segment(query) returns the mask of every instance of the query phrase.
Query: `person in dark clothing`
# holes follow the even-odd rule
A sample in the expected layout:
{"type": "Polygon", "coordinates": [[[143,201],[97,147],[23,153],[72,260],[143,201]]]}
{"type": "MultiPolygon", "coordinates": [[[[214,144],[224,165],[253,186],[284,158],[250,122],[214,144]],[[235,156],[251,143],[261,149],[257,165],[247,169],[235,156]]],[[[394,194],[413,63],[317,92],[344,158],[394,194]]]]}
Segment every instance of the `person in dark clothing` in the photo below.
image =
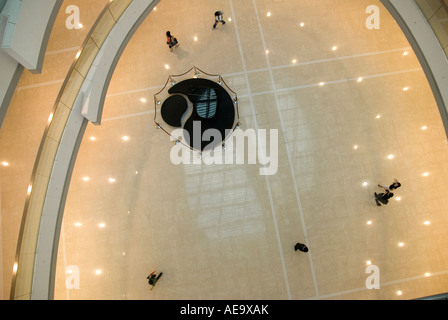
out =
{"type": "Polygon", "coordinates": [[[214,13],[215,19],[215,21],[213,27],[214,30],[219,22],[221,22],[224,26],[225,22],[225,20],[224,22],[222,15],[223,17],[223,12],[221,11],[217,11],[214,13]]]}
{"type": "Polygon", "coordinates": [[[401,183],[399,183],[397,179],[394,179],[393,183],[391,185],[387,186],[380,186],[382,185],[378,184],[379,187],[383,187],[388,189],[390,190],[399,189],[397,188],[401,187],[401,183]]]}
{"type": "Polygon", "coordinates": [[[298,250],[303,252],[307,252],[309,251],[308,247],[304,244],[300,243],[296,243],[294,247],[295,252],[296,251],[298,250]]]}
{"type": "Polygon", "coordinates": [[[171,35],[170,31],[167,31],[166,34],[166,40],[168,45],[170,49],[170,51],[172,51],[174,47],[178,46],[179,44],[177,38],[171,35]]]}
{"type": "Polygon", "coordinates": [[[384,192],[383,193],[379,193],[377,194],[376,192],[374,193],[377,206],[381,206],[381,203],[386,205],[391,197],[395,196],[394,195],[393,193],[389,191],[390,190],[382,186],[378,185],[379,187],[383,188],[384,192]]]}
{"type": "Polygon", "coordinates": [[[154,271],[149,275],[147,277],[149,285],[153,286],[152,287],[151,290],[153,289],[157,282],[163,274],[163,272],[159,273],[160,274],[156,276],[156,271],[154,271]]]}
{"type": "Polygon", "coordinates": [[[402,184],[398,182],[397,179],[394,179],[393,183],[389,186],[389,190],[393,190],[399,188],[401,185],[402,184]]]}

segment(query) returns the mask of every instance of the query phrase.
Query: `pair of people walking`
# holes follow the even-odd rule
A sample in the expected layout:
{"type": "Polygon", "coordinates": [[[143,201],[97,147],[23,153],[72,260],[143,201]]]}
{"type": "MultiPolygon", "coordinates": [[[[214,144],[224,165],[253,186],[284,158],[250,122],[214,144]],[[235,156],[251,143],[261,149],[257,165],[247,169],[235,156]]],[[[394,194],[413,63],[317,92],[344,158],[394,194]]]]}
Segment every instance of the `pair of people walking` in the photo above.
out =
{"type": "Polygon", "coordinates": [[[390,198],[394,197],[394,193],[390,191],[392,190],[396,190],[401,186],[401,182],[400,184],[397,179],[394,179],[393,183],[388,186],[383,186],[379,184],[378,183],[378,187],[382,188],[384,192],[380,193],[374,193],[377,206],[381,206],[382,204],[387,205],[390,198]]]}
{"type": "MultiPolygon", "coordinates": [[[[179,46],[179,43],[176,37],[172,36],[170,31],[167,31],[166,34],[166,42],[169,47],[170,51],[172,52],[175,47],[179,46]]],[[[216,26],[220,23],[225,24],[225,22],[223,19],[223,14],[225,14],[221,11],[217,11],[214,13],[215,21],[213,25],[213,29],[216,29],[216,26]]]]}

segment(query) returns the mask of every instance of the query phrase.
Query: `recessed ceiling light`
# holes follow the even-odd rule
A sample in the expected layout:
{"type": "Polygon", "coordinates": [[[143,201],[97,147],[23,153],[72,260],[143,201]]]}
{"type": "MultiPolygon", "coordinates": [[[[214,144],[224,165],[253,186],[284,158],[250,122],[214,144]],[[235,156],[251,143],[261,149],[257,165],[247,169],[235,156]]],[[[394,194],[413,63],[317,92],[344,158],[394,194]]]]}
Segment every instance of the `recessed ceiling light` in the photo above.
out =
{"type": "Polygon", "coordinates": [[[49,116],[48,121],[49,122],[51,122],[53,118],[53,114],[52,112],[49,116]]]}
{"type": "Polygon", "coordinates": [[[395,198],[396,201],[400,201],[401,199],[401,197],[395,197],[395,198]]]}
{"type": "Polygon", "coordinates": [[[97,275],[101,275],[102,274],[102,270],[101,269],[97,269],[96,271],[95,269],[95,274],[97,275]]]}
{"type": "Polygon", "coordinates": [[[75,59],[78,59],[79,58],[81,54],[81,50],[79,50],[76,54],[75,59]]]}
{"type": "Polygon", "coordinates": [[[425,277],[427,277],[431,276],[431,273],[427,272],[423,275],[425,275],[425,277]]]}
{"type": "Polygon", "coordinates": [[[333,46],[332,49],[332,51],[335,51],[339,48],[337,46],[333,46]]]}
{"type": "Polygon", "coordinates": [[[129,137],[127,136],[123,136],[122,139],[124,141],[128,141],[129,139],[129,137]]]}
{"type": "Polygon", "coordinates": [[[107,180],[111,183],[115,182],[117,180],[114,178],[110,178],[107,180]]]}
{"type": "Polygon", "coordinates": [[[79,23],[78,26],[79,28],[83,28],[83,24],[81,23],[79,23]]]}
{"type": "Polygon", "coordinates": [[[368,187],[368,181],[367,183],[366,181],[362,183],[362,186],[366,187],[367,185],[368,187]]]}
{"type": "Polygon", "coordinates": [[[425,172],[421,175],[426,176],[430,175],[429,174],[428,172],[425,172]]]}
{"type": "Polygon", "coordinates": [[[86,176],[81,179],[84,181],[89,181],[90,179],[90,178],[86,176]]]}
{"type": "Polygon", "coordinates": [[[426,130],[427,128],[427,126],[425,125],[421,127],[422,130],[426,130]]]}
{"type": "Polygon", "coordinates": [[[367,225],[372,225],[373,222],[370,220],[368,222],[367,220],[367,225]]]}
{"type": "Polygon", "coordinates": [[[405,87],[404,86],[403,91],[408,91],[409,89],[409,87],[405,87]]]}
{"type": "Polygon", "coordinates": [[[403,54],[403,56],[407,56],[409,54],[408,51],[405,51],[403,54]]]}
{"type": "Polygon", "coordinates": [[[358,145],[354,145],[353,148],[355,150],[359,149],[358,148],[358,145]]]}
{"type": "Polygon", "coordinates": [[[402,291],[400,290],[399,290],[395,293],[398,295],[402,295],[402,291]]]}
{"type": "Polygon", "coordinates": [[[0,164],[3,164],[1,165],[5,167],[10,165],[9,164],[9,163],[5,161],[4,161],[0,164]]]}
{"type": "Polygon", "coordinates": [[[82,225],[82,223],[78,222],[77,221],[74,225],[77,227],[81,227],[82,225]]]}
{"type": "Polygon", "coordinates": [[[296,64],[297,62],[296,58],[295,60],[294,58],[292,61],[293,64],[296,64]]]}
{"type": "Polygon", "coordinates": [[[105,223],[102,222],[98,224],[99,229],[100,228],[104,228],[105,227],[105,223]]]}
{"type": "Polygon", "coordinates": [[[271,16],[271,12],[267,12],[267,17],[270,17],[271,16]]]}
{"type": "Polygon", "coordinates": [[[233,20],[229,17],[228,20],[229,22],[233,20]]]}
{"type": "Polygon", "coordinates": [[[170,68],[168,64],[165,64],[165,69],[169,69],[170,68]]]}
{"type": "Polygon", "coordinates": [[[430,225],[431,223],[431,221],[427,220],[423,222],[425,225],[430,225]]]}
{"type": "Polygon", "coordinates": [[[381,115],[379,113],[376,117],[376,119],[382,118],[381,117],[381,115]]]}
{"type": "Polygon", "coordinates": [[[398,245],[400,247],[404,247],[405,244],[403,242],[399,242],[398,245]]]}
{"type": "Polygon", "coordinates": [[[91,136],[90,139],[91,141],[95,141],[97,139],[93,136],[91,136]]]}
{"type": "Polygon", "coordinates": [[[319,86],[324,86],[325,84],[325,82],[321,82],[320,81],[319,86]]]}
{"type": "Polygon", "coordinates": [[[195,35],[193,39],[195,40],[193,41],[198,41],[198,37],[196,36],[195,35]]]}
{"type": "Polygon", "coordinates": [[[304,27],[305,25],[304,21],[303,23],[302,21],[300,24],[300,27],[304,27]]]}
{"type": "Polygon", "coordinates": [[[392,159],[395,157],[393,156],[395,155],[391,154],[387,156],[388,159],[392,159]]]}
{"type": "Polygon", "coordinates": [[[142,102],[146,102],[147,101],[146,98],[141,98],[140,101],[142,102]]]}
{"type": "Polygon", "coordinates": [[[358,83],[363,81],[363,77],[359,77],[357,80],[358,83]]]}
{"type": "Polygon", "coordinates": [[[366,265],[371,265],[372,264],[371,260],[367,260],[366,263],[366,265]]]}
{"type": "Polygon", "coordinates": [[[269,50],[267,48],[265,51],[266,56],[268,53],[269,55],[269,50]]]}

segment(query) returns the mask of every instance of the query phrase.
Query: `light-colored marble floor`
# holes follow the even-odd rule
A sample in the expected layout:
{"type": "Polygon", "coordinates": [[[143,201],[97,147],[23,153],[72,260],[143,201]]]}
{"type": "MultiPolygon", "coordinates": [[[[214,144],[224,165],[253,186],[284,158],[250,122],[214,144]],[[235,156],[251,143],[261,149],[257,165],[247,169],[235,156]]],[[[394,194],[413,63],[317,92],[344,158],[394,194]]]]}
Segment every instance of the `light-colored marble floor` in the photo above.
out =
{"type": "MultiPolygon", "coordinates": [[[[117,66],[108,91],[101,125],[87,127],[74,169],[64,215],[57,265],[56,299],[411,299],[448,291],[448,247],[446,240],[448,198],[447,169],[448,152],[445,133],[435,101],[425,76],[408,42],[395,22],[378,0],[319,0],[190,0],[186,1],[162,0],[137,31],[125,50],[117,66]],[[239,97],[239,110],[243,129],[278,129],[278,171],[274,176],[259,175],[260,164],[174,165],[170,160],[171,143],[169,137],[154,128],[153,95],[160,90],[169,75],[183,73],[194,65],[209,73],[220,74],[239,97]],[[377,207],[373,199],[378,183],[389,184],[396,177],[402,184],[388,206],[377,207]],[[366,28],[366,8],[373,3],[380,8],[381,28],[373,31],[366,28]],[[366,289],[368,265],[378,266],[380,289],[366,289]],[[68,266],[78,266],[80,289],[67,289],[66,284],[68,266]],[[164,34],[168,29],[179,39],[180,46],[171,53],[167,47],[164,34]],[[164,275],[153,291],[145,278],[152,270],[163,271],[164,275]],[[222,9],[227,23],[212,31],[213,11],[222,9]],[[295,242],[307,243],[309,253],[294,252],[295,242]]],[[[3,256],[15,251],[16,233],[7,230],[9,223],[18,229],[25,193],[40,135],[55,97],[76,49],[82,42],[85,29],[75,35],[66,30],[53,34],[49,50],[68,50],[48,58],[43,75],[24,74],[0,135],[3,161],[10,160],[10,166],[1,168],[3,256]],[[41,123],[32,123],[37,114],[41,123]],[[7,200],[14,192],[15,202],[7,200]]],[[[104,3],[78,1],[82,12],[89,11],[91,24],[104,3]]],[[[4,262],[4,274],[10,266],[4,262]]]]}

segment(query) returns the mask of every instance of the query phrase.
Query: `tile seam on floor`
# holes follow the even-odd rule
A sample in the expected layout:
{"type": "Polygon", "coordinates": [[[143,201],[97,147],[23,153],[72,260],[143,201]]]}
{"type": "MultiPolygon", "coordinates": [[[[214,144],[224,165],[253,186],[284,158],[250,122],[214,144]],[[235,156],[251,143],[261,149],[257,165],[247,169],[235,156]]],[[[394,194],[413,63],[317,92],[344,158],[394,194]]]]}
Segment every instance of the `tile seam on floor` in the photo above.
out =
{"type": "MultiPolygon", "coordinates": [[[[300,66],[314,64],[327,62],[341,60],[354,58],[374,55],[378,55],[388,53],[410,50],[411,48],[407,47],[405,48],[401,48],[381,51],[371,52],[348,56],[329,58],[325,59],[313,60],[305,62],[301,62],[296,64],[290,64],[271,67],[273,70],[298,67],[300,66]]],[[[144,88],[114,93],[109,94],[105,97],[111,97],[125,94],[145,91],[160,88],[164,86],[154,86],[152,87],[144,88]]],[[[18,90],[25,89],[29,89],[43,86],[50,85],[60,82],[62,83],[65,79],[60,79],[58,80],[50,81],[36,84],[17,87],[18,90]]],[[[68,48],[55,51],[48,52],[47,55],[57,54],[58,53],[66,52],[76,49],[74,48],[68,48]]],[[[255,73],[259,72],[268,71],[268,68],[253,69],[255,70],[246,71],[247,74],[255,73]]],[[[237,76],[243,74],[240,72],[231,73],[222,75],[224,77],[237,76]]]]}
{"type": "MultiPolygon", "coordinates": [[[[256,96],[275,93],[276,92],[284,92],[303,89],[313,87],[319,86],[318,82],[313,84],[283,88],[272,90],[268,90],[257,92],[255,93],[251,92],[250,96],[256,96]]],[[[423,70],[420,68],[413,68],[413,69],[377,74],[362,77],[363,80],[395,75],[400,74],[411,72],[417,72],[423,70]]],[[[119,116],[111,117],[103,119],[102,122],[117,120],[138,116],[150,114],[154,113],[154,110],[126,114],[119,116]]],[[[329,81],[324,84],[328,85],[340,83],[348,81],[357,81],[359,78],[347,78],[349,79],[344,79],[329,81]]],[[[250,94],[244,94],[239,96],[239,98],[248,98],[250,94]]],[[[137,90],[132,90],[132,92],[144,91],[147,89],[139,89],[137,90]]],[[[113,96],[124,94],[127,94],[131,92],[125,92],[127,93],[113,94],[113,96]]]]}
{"type": "Polygon", "coordinates": [[[70,47],[72,48],[58,49],[60,50],[47,51],[45,54],[45,56],[50,55],[54,55],[58,54],[63,53],[74,51],[76,51],[80,49],[80,47],[70,47]]]}
{"type": "MultiPolygon", "coordinates": [[[[299,215],[302,226],[302,230],[307,244],[309,245],[309,240],[307,232],[306,227],[302,205],[299,193],[298,188],[295,171],[293,165],[289,148],[287,139],[285,133],[286,132],[282,115],[274,78],[268,55],[265,55],[272,87],[274,92],[275,103],[280,121],[281,128],[285,143],[286,152],[290,169],[291,179],[292,177],[297,206],[299,210],[299,215]]],[[[257,8],[256,4],[256,0],[252,0],[255,11],[256,18],[264,51],[266,51],[266,44],[263,31],[259,17],[257,8]]],[[[314,288],[317,297],[319,297],[319,292],[318,287],[317,280],[312,259],[312,255],[311,252],[308,252],[309,263],[310,265],[314,288]]],[[[291,243],[292,248],[293,243],[291,243]]]]}
{"type": "MultiPolygon", "coordinates": [[[[280,236],[278,228],[276,212],[275,207],[273,202],[272,193],[270,186],[268,175],[264,175],[270,203],[272,215],[278,246],[282,268],[284,279],[287,296],[289,300],[291,300],[291,296],[284,255],[282,249],[280,236]]],[[[236,20],[236,16],[234,11],[233,2],[232,0],[229,0],[229,3],[232,15],[234,19],[235,34],[240,54],[241,61],[244,73],[245,79],[247,83],[249,95],[250,104],[253,112],[252,113],[253,118],[256,129],[258,132],[258,125],[256,120],[254,106],[252,98],[250,94],[251,92],[244,56],[236,20]]]]}

